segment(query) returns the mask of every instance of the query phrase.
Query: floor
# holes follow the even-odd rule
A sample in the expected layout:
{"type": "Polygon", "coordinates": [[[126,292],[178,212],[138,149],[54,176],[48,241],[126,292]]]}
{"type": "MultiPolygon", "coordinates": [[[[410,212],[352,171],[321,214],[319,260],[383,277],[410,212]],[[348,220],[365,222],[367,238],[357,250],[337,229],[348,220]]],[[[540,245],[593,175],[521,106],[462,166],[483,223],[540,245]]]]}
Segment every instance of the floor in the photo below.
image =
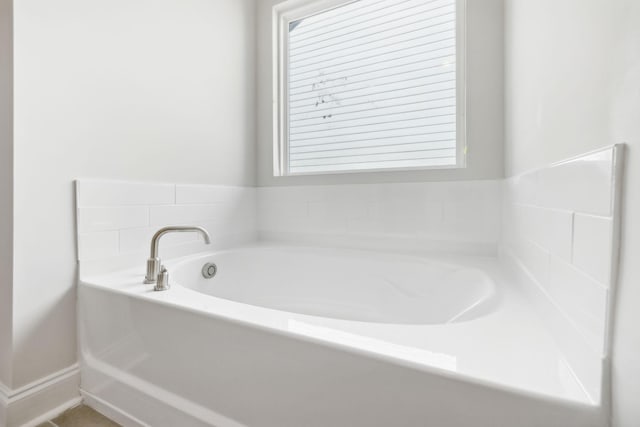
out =
{"type": "Polygon", "coordinates": [[[79,405],[66,411],[62,414],[55,418],[39,425],[36,427],[120,427],[120,425],[114,422],[87,406],[83,405],[79,405]]]}

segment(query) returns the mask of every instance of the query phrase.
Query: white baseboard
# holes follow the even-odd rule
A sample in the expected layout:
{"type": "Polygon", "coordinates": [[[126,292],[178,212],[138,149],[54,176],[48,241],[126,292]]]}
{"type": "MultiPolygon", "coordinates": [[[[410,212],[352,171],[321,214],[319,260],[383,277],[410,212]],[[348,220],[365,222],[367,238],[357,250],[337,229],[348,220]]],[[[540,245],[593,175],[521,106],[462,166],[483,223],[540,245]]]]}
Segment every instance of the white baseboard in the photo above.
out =
{"type": "Polygon", "coordinates": [[[78,363],[21,387],[12,390],[0,384],[0,427],[32,427],[53,418],[68,409],[81,403],[82,399],[79,393],[80,374],[78,363]]]}

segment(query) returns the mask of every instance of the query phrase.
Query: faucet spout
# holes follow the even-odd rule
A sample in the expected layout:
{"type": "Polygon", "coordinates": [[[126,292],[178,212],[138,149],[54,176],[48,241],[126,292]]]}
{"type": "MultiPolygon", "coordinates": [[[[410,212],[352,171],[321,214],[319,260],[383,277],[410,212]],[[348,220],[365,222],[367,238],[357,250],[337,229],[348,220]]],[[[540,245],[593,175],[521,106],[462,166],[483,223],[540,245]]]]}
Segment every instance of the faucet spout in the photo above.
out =
{"type": "Polygon", "coordinates": [[[202,236],[205,243],[210,245],[211,241],[210,236],[205,228],[197,226],[168,226],[160,229],[152,236],[150,251],[150,257],[147,263],[147,270],[144,283],[150,284],[156,282],[160,267],[161,262],[159,258],[159,245],[161,237],[170,233],[195,232],[199,233],[202,236]]]}
{"type": "Polygon", "coordinates": [[[196,232],[202,235],[205,243],[208,244],[211,242],[209,233],[203,227],[195,226],[169,226],[160,229],[156,232],[152,238],[151,245],[150,258],[158,258],[159,248],[159,244],[161,237],[167,234],[172,233],[196,232]]]}

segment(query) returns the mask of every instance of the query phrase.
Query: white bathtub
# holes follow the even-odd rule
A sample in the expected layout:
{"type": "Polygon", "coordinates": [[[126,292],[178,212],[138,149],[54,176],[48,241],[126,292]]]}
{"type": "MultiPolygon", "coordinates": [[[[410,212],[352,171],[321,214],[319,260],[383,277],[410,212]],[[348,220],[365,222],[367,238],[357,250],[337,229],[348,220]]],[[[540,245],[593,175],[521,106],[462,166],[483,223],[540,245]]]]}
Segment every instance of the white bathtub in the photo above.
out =
{"type": "Polygon", "coordinates": [[[348,250],[261,245],[194,256],[166,263],[172,278],[172,289],[159,293],[142,284],[143,268],[106,275],[81,278],[79,297],[82,368],[82,392],[87,402],[126,425],[176,426],[421,426],[601,426],[604,415],[599,405],[589,401],[552,341],[513,290],[493,258],[466,258],[438,260],[414,256],[348,250]],[[217,264],[217,276],[205,280],[200,271],[207,261],[217,264]]]}
{"type": "Polygon", "coordinates": [[[486,313],[490,304],[496,298],[494,282],[482,271],[423,259],[395,255],[326,249],[292,248],[273,248],[263,247],[224,252],[214,256],[204,255],[184,261],[175,267],[173,275],[174,283],[207,295],[251,305],[302,314],[363,322],[421,324],[440,324],[464,320],[486,313]],[[201,273],[202,266],[209,260],[220,266],[214,279],[205,279],[201,273]]]}

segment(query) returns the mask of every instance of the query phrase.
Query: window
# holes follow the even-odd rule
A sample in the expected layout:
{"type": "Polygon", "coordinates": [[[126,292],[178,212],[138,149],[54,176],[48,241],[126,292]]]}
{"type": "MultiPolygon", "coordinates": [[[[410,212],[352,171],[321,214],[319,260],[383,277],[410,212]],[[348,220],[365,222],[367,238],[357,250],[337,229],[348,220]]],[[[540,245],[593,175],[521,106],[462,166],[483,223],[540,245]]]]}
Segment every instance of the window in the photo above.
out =
{"type": "Polygon", "coordinates": [[[462,40],[462,0],[384,0],[328,1],[315,2],[294,10],[273,9],[278,30],[274,40],[275,48],[276,77],[274,97],[277,101],[275,135],[274,165],[277,175],[292,175],[417,168],[448,168],[464,166],[464,98],[462,40]]]}

